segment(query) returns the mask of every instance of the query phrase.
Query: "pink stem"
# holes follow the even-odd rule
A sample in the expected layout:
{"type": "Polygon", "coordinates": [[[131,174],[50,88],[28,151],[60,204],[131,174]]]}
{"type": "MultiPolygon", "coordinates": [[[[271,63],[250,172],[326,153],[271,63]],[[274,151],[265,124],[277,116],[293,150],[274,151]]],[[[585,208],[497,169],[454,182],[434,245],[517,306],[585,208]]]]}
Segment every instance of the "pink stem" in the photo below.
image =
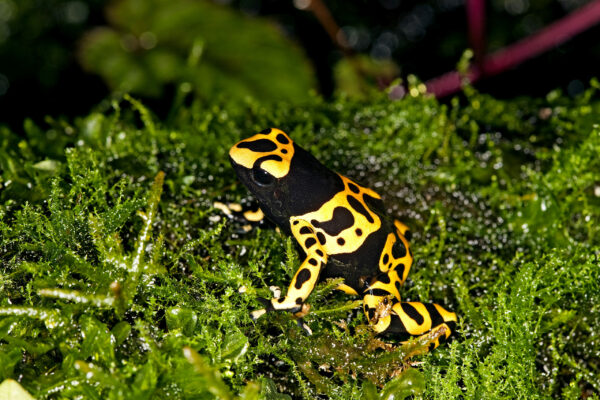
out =
{"type": "MultiPolygon", "coordinates": [[[[490,76],[498,74],[542,53],[553,47],[562,43],[574,36],[591,27],[600,21],[600,0],[595,0],[591,2],[534,34],[523,39],[512,45],[506,47],[495,52],[484,59],[481,68],[474,66],[467,72],[467,77],[472,84],[483,76],[490,76]]],[[[432,79],[426,83],[428,92],[432,93],[437,97],[443,97],[459,91],[461,87],[461,77],[457,71],[451,71],[443,75],[432,79]]]]}
{"type": "Polygon", "coordinates": [[[476,63],[481,67],[485,54],[485,0],[466,0],[466,9],[469,34],[469,43],[474,52],[476,63]]]}

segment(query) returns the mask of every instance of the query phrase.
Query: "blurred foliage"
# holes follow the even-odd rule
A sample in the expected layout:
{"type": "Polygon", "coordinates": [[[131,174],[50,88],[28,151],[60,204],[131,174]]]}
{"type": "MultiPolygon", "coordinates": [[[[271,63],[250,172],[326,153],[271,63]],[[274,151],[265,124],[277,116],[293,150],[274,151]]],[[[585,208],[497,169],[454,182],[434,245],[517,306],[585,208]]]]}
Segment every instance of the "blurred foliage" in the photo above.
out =
{"type": "Polygon", "coordinates": [[[92,10],[98,10],[105,0],[74,1],[58,0],[37,1],[33,0],[0,0],[0,72],[7,80],[16,81],[27,79],[32,80],[35,85],[43,89],[56,85],[73,61],[73,43],[85,30],[89,21],[89,15],[92,10]]]}
{"type": "MultiPolygon", "coordinates": [[[[264,0],[177,1],[79,0],[0,0],[0,104],[1,120],[19,131],[24,118],[42,121],[45,115],[82,115],[110,94],[111,90],[134,89],[140,95],[154,96],[144,99],[163,115],[184,103],[187,94],[192,93],[211,99],[222,92],[225,96],[250,94],[261,99],[293,101],[307,99],[306,90],[316,86],[313,74],[317,77],[319,91],[326,97],[340,92],[361,94],[391,81],[386,71],[359,84],[352,80],[358,75],[373,73],[372,67],[379,63],[396,63],[400,68],[388,70],[404,79],[412,73],[426,80],[453,68],[464,49],[469,46],[463,0],[385,0],[354,2],[343,0],[326,0],[326,4],[343,31],[352,52],[361,55],[359,68],[352,68],[310,12],[298,9],[292,1],[264,0]]],[[[501,96],[542,95],[552,88],[563,87],[570,96],[581,94],[589,77],[596,75],[600,56],[599,25],[557,48],[497,77],[478,83],[478,87],[501,96]],[[553,71],[546,76],[545,72],[551,63],[553,71]]],[[[538,30],[584,4],[588,0],[499,0],[486,3],[488,50],[494,51],[538,30]]]]}
{"type": "Polygon", "coordinates": [[[88,113],[93,104],[97,103],[107,92],[99,78],[83,74],[75,58],[76,42],[87,29],[101,20],[102,10],[105,0],[0,0],[0,96],[1,122],[20,126],[25,118],[39,118],[45,115],[59,113],[73,115],[88,113]]]}
{"type": "Polygon", "coordinates": [[[274,106],[248,99],[229,104],[198,102],[179,108],[168,124],[159,123],[149,110],[129,96],[75,121],[49,118],[43,127],[27,121],[24,138],[0,127],[0,322],[0,379],[14,378],[37,398],[143,399],[152,398],[314,398],[320,394],[334,399],[451,398],[480,399],[599,398],[600,356],[600,267],[600,183],[598,179],[600,144],[598,84],[573,100],[555,91],[543,99],[496,100],[467,88],[465,101],[444,105],[421,95],[418,82],[411,78],[407,96],[396,102],[381,94],[364,101],[314,99],[302,107],[281,102],[274,106]],[[399,347],[393,337],[373,338],[354,299],[332,290],[336,282],[322,282],[309,299],[313,311],[305,318],[315,334],[307,337],[287,313],[271,313],[253,324],[247,312],[260,306],[256,297],[270,297],[269,285],[286,286],[299,262],[293,239],[268,228],[243,233],[240,224],[213,207],[214,202],[248,202],[248,194],[229,166],[227,152],[232,143],[268,126],[279,126],[326,164],[382,193],[390,212],[408,223],[414,233],[412,247],[416,261],[402,294],[406,300],[435,300],[460,314],[460,332],[453,342],[424,355],[422,342],[399,347]]]}
{"type": "Polygon", "coordinates": [[[238,98],[248,95],[264,100],[276,101],[280,100],[297,101],[307,100],[310,89],[314,87],[312,71],[301,51],[282,35],[275,26],[253,18],[245,17],[225,7],[206,1],[180,0],[119,0],[112,3],[107,13],[111,28],[97,28],[83,38],[80,53],[80,59],[87,70],[101,75],[113,90],[130,92],[146,96],[157,97],[165,94],[165,85],[176,85],[178,90],[184,93],[192,91],[204,99],[211,99],[215,97],[238,98]]]}
{"type": "Polygon", "coordinates": [[[369,97],[373,92],[384,89],[398,76],[400,71],[398,66],[392,60],[377,60],[364,55],[357,55],[344,58],[337,63],[334,68],[334,74],[336,85],[336,91],[338,95],[347,95],[352,97],[365,99],[369,97]]]}

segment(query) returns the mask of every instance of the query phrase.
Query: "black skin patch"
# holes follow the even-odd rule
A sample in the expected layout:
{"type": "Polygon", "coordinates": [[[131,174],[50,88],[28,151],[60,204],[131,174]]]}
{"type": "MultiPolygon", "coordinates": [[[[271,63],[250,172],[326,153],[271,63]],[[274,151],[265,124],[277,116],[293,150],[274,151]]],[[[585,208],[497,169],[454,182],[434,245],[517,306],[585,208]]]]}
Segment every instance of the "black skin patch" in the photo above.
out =
{"type": "Polygon", "coordinates": [[[398,238],[397,238],[396,242],[393,244],[392,249],[392,253],[393,257],[397,259],[405,257],[407,253],[407,250],[403,242],[398,238]]]}
{"type": "Polygon", "coordinates": [[[313,238],[311,237],[306,240],[304,244],[307,249],[311,247],[316,244],[317,241],[313,238]]]}
{"type": "Polygon", "coordinates": [[[408,242],[409,241],[412,239],[412,232],[409,230],[405,232],[404,235],[408,242]]]}
{"type": "Polygon", "coordinates": [[[402,263],[401,263],[397,265],[395,269],[396,269],[397,273],[401,280],[403,278],[405,269],[405,265],[402,263]]]}
{"type": "Polygon", "coordinates": [[[361,214],[366,218],[369,223],[373,223],[375,221],[374,220],[370,214],[360,202],[352,196],[347,196],[347,199],[351,207],[357,212],[361,214]]]}
{"type": "Polygon", "coordinates": [[[283,154],[287,154],[289,152],[285,149],[281,149],[281,151],[283,154]]]}
{"type": "Polygon", "coordinates": [[[268,129],[265,129],[259,132],[259,133],[263,134],[267,134],[271,133],[272,129],[270,128],[266,128],[268,129]]]}
{"type": "Polygon", "coordinates": [[[300,229],[299,233],[303,235],[312,233],[312,231],[309,227],[305,226],[300,229]]]}
{"type": "Polygon", "coordinates": [[[317,237],[318,239],[320,244],[323,245],[326,243],[326,239],[325,235],[321,232],[319,232],[317,233],[317,237]]]}
{"type": "Polygon", "coordinates": [[[304,283],[310,279],[311,277],[311,273],[308,269],[304,268],[298,273],[295,284],[295,289],[300,289],[304,283]]]}
{"type": "MultiPolygon", "coordinates": [[[[456,332],[456,326],[457,326],[455,321],[447,321],[446,324],[452,332],[456,332]]],[[[446,338],[443,339],[446,340],[446,338]]]]}
{"type": "Polygon", "coordinates": [[[316,252],[316,254],[320,256],[321,257],[325,256],[324,255],[324,253],[319,249],[317,249],[316,252]]]}
{"type": "Polygon", "coordinates": [[[377,277],[377,280],[385,284],[389,284],[391,282],[390,278],[388,274],[382,274],[377,277]]]}
{"type": "Polygon", "coordinates": [[[359,228],[358,227],[355,231],[356,235],[358,236],[362,236],[362,232],[363,233],[361,229],[359,228]]]}
{"type": "Polygon", "coordinates": [[[263,157],[258,158],[253,165],[253,168],[260,168],[260,166],[264,161],[271,160],[280,161],[284,160],[280,156],[275,154],[271,154],[263,157]]]}
{"type": "Polygon", "coordinates": [[[364,287],[361,283],[361,277],[369,277],[373,276],[373,266],[379,265],[382,249],[386,239],[387,234],[385,229],[380,229],[367,236],[361,247],[354,252],[348,253],[343,253],[332,255],[328,260],[327,268],[321,273],[324,278],[330,277],[335,278],[340,277],[344,278],[345,283],[359,292],[363,291],[364,287]]]}
{"type": "Polygon", "coordinates": [[[337,241],[338,245],[343,246],[345,244],[345,240],[342,238],[338,238],[337,241]]]}
{"type": "Polygon", "coordinates": [[[285,188],[286,192],[287,207],[285,213],[290,216],[297,216],[306,214],[310,212],[317,211],[324,204],[345,188],[342,178],[319,162],[316,158],[293,142],[294,151],[294,155],[291,160],[288,174],[284,177],[278,180],[280,187],[285,188]]]}
{"type": "Polygon", "coordinates": [[[379,296],[384,297],[389,295],[391,294],[387,291],[383,289],[377,288],[373,289],[369,289],[368,291],[368,294],[370,294],[374,296],[379,296]]]}
{"type": "Polygon", "coordinates": [[[372,210],[379,213],[380,215],[382,214],[386,214],[386,212],[384,204],[382,200],[368,195],[369,194],[363,193],[363,199],[366,205],[372,210]]]}
{"type": "Polygon", "coordinates": [[[371,308],[369,308],[367,312],[368,312],[369,320],[372,320],[375,314],[375,309],[371,308]]]}
{"type": "Polygon", "coordinates": [[[393,334],[395,339],[397,339],[400,341],[405,341],[412,337],[407,331],[401,319],[396,315],[391,315],[391,319],[390,324],[388,328],[385,332],[385,334],[393,334]]]}
{"type": "Polygon", "coordinates": [[[314,266],[317,266],[318,264],[317,260],[313,259],[315,258],[310,258],[308,261],[308,263],[314,266]]]}
{"type": "Polygon", "coordinates": [[[389,255],[387,254],[386,253],[383,257],[383,261],[382,259],[383,264],[388,264],[389,260],[389,255]]]}
{"type": "Polygon", "coordinates": [[[400,292],[401,286],[401,285],[400,281],[396,281],[395,284],[396,289],[400,292]]]}
{"type": "Polygon", "coordinates": [[[351,191],[357,194],[361,191],[359,189],[355,184],[351,183],[348,183],[348,186],[351,191]]]}
{"type": "Polygon", "coordinates": [[[408,303],[401,303],[401,306],[404,312],[419,325],[423,324],[424,320],[424,318],[413,306],[408,303]]]}
{"type": "Polygon", "coordinates": [[[296,304],[300,305],[301,303],[302,305],[303,301],[301,297],[298,297],[296,300],[296,304]]]}
{"type": "Polygon", "coordinates": [[[444,323],[443,317],[440,314],[435,306],[431,303],[424,303],[425,306],[427,310],[430,315],[432,322],[432,326],[436,326],[441,324],[444,323]]]}
{"type": "Polygon", "coordinates": [[[284,134],[279,134],[276,136],[276,140],[282,144],[288,144],[289,142],[289,141],[286,136],[282,135],[284,134]]]}
{"type": "Polygon", "coordinates": [[[238,148],[245,148],[249,149],[254,152],[269,152],[273,151],[277,149],[277,145],[270,140],[266,139],[258,139],[258,140],[247,142],[242,142],[237,145],[238,148]]]}
{"type": "Polygon", "coordinates": [[[333,211],[332,219],[328,221],[322,222],[313,219],[311,223],[313,226],[324,230],[328,235],[333,236],[337,236],[339,233],[353,225],[355,221],[351,211],[343,207],[336,207],[333,211]]]}

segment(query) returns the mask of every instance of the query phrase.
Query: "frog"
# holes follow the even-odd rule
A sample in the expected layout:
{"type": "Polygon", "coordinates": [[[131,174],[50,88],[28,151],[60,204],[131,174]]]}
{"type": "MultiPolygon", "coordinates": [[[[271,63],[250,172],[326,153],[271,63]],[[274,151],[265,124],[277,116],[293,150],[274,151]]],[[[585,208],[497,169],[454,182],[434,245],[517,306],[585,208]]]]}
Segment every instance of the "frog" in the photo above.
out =
{"type": "Polygon", "coordinates": [[[251,312],[252,319],[256,320],[268,312],[286,311],[301,318],[306,312],[306,301],[318,282],[331,278],[342,278],[337,289],[353,296],[361,296],[364,313],[371,328],[376,334],[394,335],[402,341],[431,334],[433,348],[447,340],[456,329],[457,315],[437,304],[412,301],[402,301],[400,292],[406,280],[413,262],[413,254],[408,240],[410,232],[407,225],[389,215],[381,197],[378,193],[326,167],[309,152],[294,142],[286,132],[276,128],[268,128],[233,145],[229,151],[229,159],[238,178],[256,199],[264,215],[279,227],[282,232],[293,236],[303,253],[303,261],[295,273],[284,296],[275,296],[270,300],[259,298],[265,307],[251,312]]]}

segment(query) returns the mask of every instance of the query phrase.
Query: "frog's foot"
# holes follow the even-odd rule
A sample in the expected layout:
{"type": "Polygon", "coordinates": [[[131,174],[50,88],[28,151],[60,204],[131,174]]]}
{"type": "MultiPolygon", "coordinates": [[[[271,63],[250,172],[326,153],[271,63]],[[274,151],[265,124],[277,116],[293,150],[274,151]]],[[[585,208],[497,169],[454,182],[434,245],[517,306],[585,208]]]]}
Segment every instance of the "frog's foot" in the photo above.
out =
{"type": "Polygon", "coordinates": [[[449,338],[456,328],[457,322],[457,315],[436,304],[415,302],[402,302],[390,295],[385,295],[385,291],[381,289],[368,290],[363,299],[364,310],[372,328],[376,333],[393,334],[404,340],[412,336],[421,337],[430,341],[433,348],[449,338]]]}
{"type": "Polygon", "coordinates": [[[304,322],[302,318],[297,319],[297,321],[298,326],[308,335],[312,335],[312,331],[310,327],[304,322]]]}
{"type": "Polygon", "coordinates": [[[265,308],[252,311],[250,314],[251,319],[254,321],[258,320],[259,318],[268,312],[273,311],[274,311],[270,301],[266,299],[261,297],[257,297],[258,301],[265,306],[265,308]]]}
{"type": "Polygon", "coordinates": [[[257,297],[257,299],[265,308],[252,311],[250,315],[253,321],[255,321],[262,316],[268,312],[281,311],[285,311],[290,312],[298,318],[302,317],[308,313],[309,306],[306,304],[299,304],[295,303],[291,304],[287,304],[284,302],[285,298],[276,298],[269,300],[261,297],[257,297]]]}
{"type": "Polygon", "coordinates": [[[456,329],[457,321],[457,317],[454,312],[450,312],[436,304],[430,303],[408,302],[396,302],[393,306],[393,312],[383,321],[387,328],[381,332],[388,333],[413,336],[429,340],[432,349],[438,347],[441,343],[446,341],[456,329]]]}
{"type": "Polygon", "coordinates": [[[255,310],[250,313],[250,316],[253,321],[257,321],[261,316],[267,313],[267,310],[265,309],[257,309],[259,310],[255,310]]]}
{"type": "Polygon", "coordinates": [[[279,311],[286,311],[292,313],[292,318],[297,319],[299,325],[308,335],[313,333],[302,319],[305,316],[309,313],[310,305],[306,303],[302,303],[300,304],[294,303],[292,308],[281,308],[281,304],[280,299],[275,298],[271,300],[266,299],[261,297],[257,297],[257,300],[265,306],[265,308],[252,311],[250,314],[252,320],[255,321],[268,312],[279,311]]]}

